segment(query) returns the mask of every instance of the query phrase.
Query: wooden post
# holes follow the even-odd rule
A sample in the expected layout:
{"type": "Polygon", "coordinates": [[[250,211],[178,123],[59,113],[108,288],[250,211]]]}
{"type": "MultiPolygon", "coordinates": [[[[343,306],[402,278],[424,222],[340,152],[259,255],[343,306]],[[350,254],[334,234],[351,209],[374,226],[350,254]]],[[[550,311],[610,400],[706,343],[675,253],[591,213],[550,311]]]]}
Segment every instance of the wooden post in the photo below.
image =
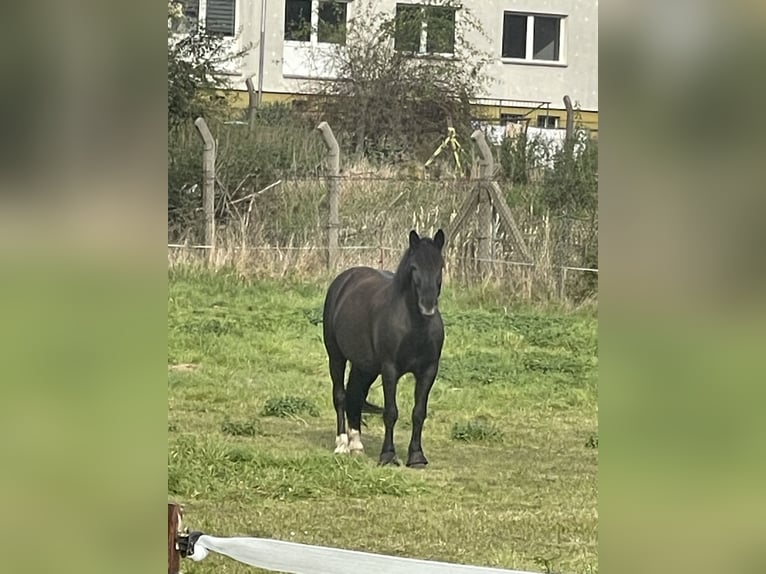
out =
{"type": "Polygon", "coordinates": [[[516,245],[526,260],[531,262],[533,259],[531,253],[524,240],[520,230],[502,194],[502,191],[496,181],[491,181],[487,189],[494,205],[501,219],[510,230],[514,238],[516,245]]]}
{"type": "Polygon", "coordinates": [[[181,528],[181,523],[182,509],[178,504],[168,503],[168,574],[178,574],[180,567],[180,554],[176,546],[176,537],[181,528]]]}
{"type": "Polygon", "coordinates": [[[479,209],[478,220],[478,248],[479,268],[483,278],[488,277],[491,269],[491,248],[493,236],[492,213],[492,205],[489,194],[486,188],[487,180],[494,174],[494,160],[484,134],[481,130],[475,130],[470,137],[476,143],[480,156],[479,165],[478,202],[479,209]]]}
{"type": "Polygon", "coordinates": [[[203,153],[203,205],[205,221],[205,245],[209,246],[208,263],[211,265],[215,257],[215,174],[216,148],[215,141],[203,117],[199,117],[194,122],[202,139],[204,144],[203,153]]]}
{"type": "Polygon", "coordinates": [[[339,218],[339,193],[340,159],[339,145],[328,123],[324,121],[319,124],[317,128],[321,133],[327,149],[326,157],[328,172],[328,201],[329,209],[327,229],[327,262],[328,270],[335,270],[338,262],[338,239],[340,223],[339,218]]]}

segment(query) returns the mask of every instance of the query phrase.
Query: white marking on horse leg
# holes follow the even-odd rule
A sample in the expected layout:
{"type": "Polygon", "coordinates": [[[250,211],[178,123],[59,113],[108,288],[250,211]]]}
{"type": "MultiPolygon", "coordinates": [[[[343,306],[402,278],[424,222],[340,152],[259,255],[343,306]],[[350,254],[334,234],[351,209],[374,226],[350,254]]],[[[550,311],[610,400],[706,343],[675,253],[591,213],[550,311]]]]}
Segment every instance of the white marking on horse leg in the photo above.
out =
{"type": "Polygon", "coordinates": [[[360,430],[354,429],[350,429],[349,434],[349,449],[352,454],[359,453],[363,453],[364,447],[361,441],[361,435],[360,430]]]}
{"type": "Polygon", "coordinates": [[[348,436],[345,432],[341,434],[336,436],[336,447],[334,451],[335,454],[345,454],[349,453],[349,441],[348,436]]]}

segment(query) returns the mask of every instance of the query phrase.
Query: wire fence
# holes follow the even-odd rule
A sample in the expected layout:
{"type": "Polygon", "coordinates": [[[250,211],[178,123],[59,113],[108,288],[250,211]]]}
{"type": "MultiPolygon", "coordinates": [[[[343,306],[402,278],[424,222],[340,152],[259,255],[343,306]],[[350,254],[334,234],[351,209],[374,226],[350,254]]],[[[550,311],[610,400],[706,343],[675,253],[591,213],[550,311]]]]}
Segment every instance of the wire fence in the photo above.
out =
{"type": "MultiPolygon", "coordinates": [[[[507,176],[496,180],[498,169],[481,176],[482,154],[475,155],[470,177],[453,172],[443,161],[425,170],[423,164],[372,166],[365,162],[343,165],[339,175],[330,175],[320,159],[314,169],[306,169],[307,157],[293,168],[276,172],[269,178],[236,148],[241,140],[220,141],[211,210],[209,186],[204,192],[192,157],[177,155],[173,171],[168,209],[169,266],[199,264],[236,267],[243,274],[265,273],[280,276],[291,274],[315,275],[355,265],[395,269],[411,228],[430,237],[440,228],[449,231],[445,253],[447,276],[465,282],[494,281],[508,286],[525,298],[563,298],[582,300],[597,296],[597,214],[594,208],[573,210],[549,209],[540,200],[545,190],[534,168],[527,169],[524,182],[511,184],[507,176]],[[478,204],[466,214],[465,207],[479,180],[492,185],[498,192],[490,211],[478,204]],[[205,241],[215,226],[214,241],[205,241]],[[514,223],[509,227],[509,213],[514,223]]],[[[274,151],[275,142],[248,150],[274,151]]],[[[313,142],[320,139],[316,134],[307,138],[313,142]]]]}

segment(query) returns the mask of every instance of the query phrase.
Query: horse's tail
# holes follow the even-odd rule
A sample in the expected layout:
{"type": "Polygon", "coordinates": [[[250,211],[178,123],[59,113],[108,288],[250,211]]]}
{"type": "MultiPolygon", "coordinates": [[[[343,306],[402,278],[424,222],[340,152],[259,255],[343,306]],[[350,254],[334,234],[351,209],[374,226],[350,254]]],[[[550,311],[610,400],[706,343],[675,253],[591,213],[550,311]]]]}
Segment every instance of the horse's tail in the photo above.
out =
{"type": "Polygon", "coordinates": [[[383,408],[377,405],[371,403],[365,400],[363,404],[363,409],[362,407],[363,412],[371,414],[381,414],[385,411],[383,408]]]}

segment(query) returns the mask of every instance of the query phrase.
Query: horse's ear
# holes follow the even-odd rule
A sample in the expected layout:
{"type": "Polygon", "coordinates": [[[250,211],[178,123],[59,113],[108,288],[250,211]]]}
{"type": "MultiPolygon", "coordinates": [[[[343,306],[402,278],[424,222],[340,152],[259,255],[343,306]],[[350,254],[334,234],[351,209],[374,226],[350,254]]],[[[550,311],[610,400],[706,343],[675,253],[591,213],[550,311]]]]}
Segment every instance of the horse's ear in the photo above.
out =
{"type": "Polygon", "coordinates": [[[420,240],[419,236],[415,230],[411,230],[410,234],[409,235],[409,243],[411,248],[415,248],[419,244],[420,240]]]}
{"type": "Polygon", "coordinates": [[[442,229],[439,229],[436,233],[433,240],[435,245],[441,250],[443,248],[445,241],[445,235],[442,229]]]}

